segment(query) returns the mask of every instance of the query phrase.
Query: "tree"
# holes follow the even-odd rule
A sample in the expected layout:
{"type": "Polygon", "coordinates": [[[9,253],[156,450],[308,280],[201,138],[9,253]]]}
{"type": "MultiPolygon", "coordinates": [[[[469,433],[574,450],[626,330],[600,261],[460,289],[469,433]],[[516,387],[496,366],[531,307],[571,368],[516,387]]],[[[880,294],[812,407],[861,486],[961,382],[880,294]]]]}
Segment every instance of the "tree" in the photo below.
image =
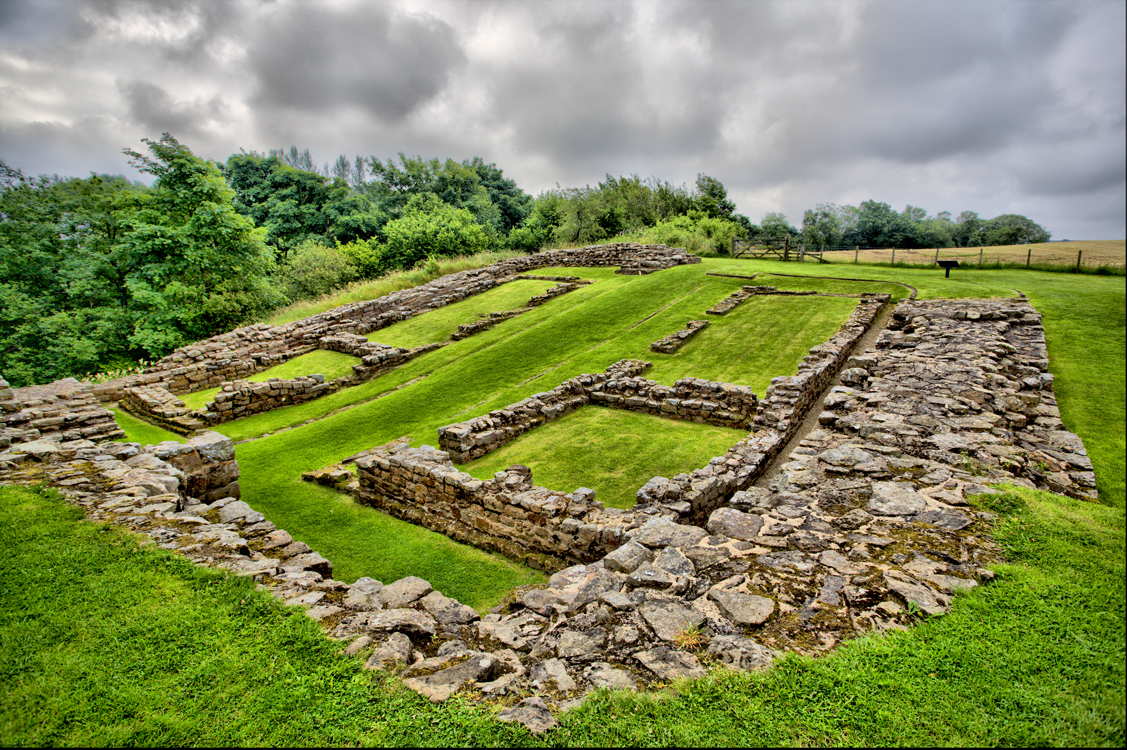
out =
{"type": "Polygon", "coordinates": [[[1049,241],[1051,234],[1041,226],[1024,216],[1015,214],[1003,214],[985,222],[982,227],[985,245],[1007,245],[1040,243],[1049,241]]]}
{"type": "Polygon", "coordinates": [[[967,247],[982,244],[982,223],[977,213],[973,211],[964,211],[957,217],[953,233],[953,238],[957,247],[967,247]]]}
{"type": "Polygon", "coordinates": [[[816,247],[821,246],[836,246],[841,244],[843,236],[842,223],[839,213],[839,207],[834,204],[817,204],[815,208],[804,213],[802,234],[803,240],[808,246],[816,247]]]}
{"type": "Polygon", "coordinates": [[[760,223],[758,236],[761,240],[776,242],[781,242],[788,236],[798,235],[797,230],[789,224],[789,222],[784,214],[776,212],[770,212],[765,215],[760,223]]]}
{"type": "Polygon", "coordinates": [[[217,165],[200,159],[166,132],[159,141],[144,140],[152,156],[124,149],[134,167],[157,178],[151,190],[136,197],[129,222],[132,230],[121,244],[121,254],[129,269],[125,277],[133,328],[129,342],[159,357],[177,346],[228,330],[271,309],[284,299],[268,280],[273,269],[272,254],[266,246],[264,232],[234,209],[235,192],[224,180],[217,165]]]}
{"type": "Polygon", "coordinates": [[[119,176],[93,175],[87,179],[48,177],[29,178],[0,161],[0,360],[4,377],[16,387],[78,374],[139,357],[145,352],[133,350],[126,341],[130,328],[127,299],[122,292],[123,271],[115,249],[129,230],[124,215],[128,196],[146,189],[119,176]]]}
{"type": "Polygon", "coordinates": [[[694,198],[694,206],[710,217],[730,219],[736,208],[734,202],[728,199],[727,191],[724,185],[718,180],[702,173],[697,176],[696,185],[698,193],[694,198]]]}
{"type": "Polygon", "coordinates": [[[332,177],[334,181],[338,180],[346,183],[350,183],[352,179],[352,162],[342,153],[337,159],[332,168],[332,177]]]}
{"type": "Polygon", "coordinates": [[[320,297],[356,278],[357,269],[348,256],[338,247],[327,247],[315,241],[310,240],[301,244],[290,253],[280,271],[279,277],[287,296],[292,300],[320,297]]]}
{"type": "Polygon", "coordinates": [[[860,204],[857,225],[857,244],[873,247],[901,247],[905,237],[911,237],[911,224],[886,203],[869,200],[860,204]]]}

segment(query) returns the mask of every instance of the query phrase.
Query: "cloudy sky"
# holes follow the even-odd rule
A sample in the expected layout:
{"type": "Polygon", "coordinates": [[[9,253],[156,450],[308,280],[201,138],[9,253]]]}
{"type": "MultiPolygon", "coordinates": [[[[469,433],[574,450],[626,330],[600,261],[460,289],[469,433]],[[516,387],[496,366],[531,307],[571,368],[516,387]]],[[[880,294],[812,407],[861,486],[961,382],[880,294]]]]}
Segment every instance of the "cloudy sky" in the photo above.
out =
{"type": "Polygon", "coordinates": [[[230,153],[299,145],[323,163],[345,154],[468,158],[482,155],[532,195],[555,186],[593,185],[607,174],[651,176],[690,185],[702,171],[723,181],[741,211],[757,222],[768,211],[782,211],[795,225],[816,202],[857,203],[869,199],[939,211],[1026,214],[1061,239],[1124,239],[1127,172],[1125,6],[1121,0],[992,2],[980,0],[800,1],[579,2],[216,0],[126,1],[0,0],[0,158],[26,172],[85,176],[92,171],[133,175],[121,150],[168,131],[202,156],[223,161],[230,153]]]}

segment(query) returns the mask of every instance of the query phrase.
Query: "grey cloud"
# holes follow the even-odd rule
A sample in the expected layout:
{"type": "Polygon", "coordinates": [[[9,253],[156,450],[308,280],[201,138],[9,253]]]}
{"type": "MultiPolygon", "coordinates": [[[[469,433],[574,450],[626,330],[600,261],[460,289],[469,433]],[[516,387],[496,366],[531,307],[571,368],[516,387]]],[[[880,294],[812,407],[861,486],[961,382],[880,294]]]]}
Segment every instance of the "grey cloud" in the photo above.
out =
{"type": "Polygon", "coordinates": [[[206,102],[177,102],[164,89],[150,82],[135,80],[118,82],[118,88],[128,105],[129,113],[133,120],[147,131],[155,133],[170,132],[181,137],[198,136],[206,122],[221,115],[224,109],[222,99],[217,96],[206,102]]]}
{"type": "Polygon", "coordinates": [[[624,161],[644,155],[652,160],[666,154],[710,149],[718,137],[719,114],[713,92],[690,75],[672,76],[660,81],[657,89],[647,78],[646,40],[636,40],[637,22],[630,5],[583,6],[583,13],[543,11],[538,5],[534,17],[528,17],[527,35],[535,40],[536,55],[516,65],[489,71],[492,117],[514,129],[518,148],[551,155],[554,160],[573,169],[579,163],[606,172],[609,160],[624,161]]]}
{"type": "Polygon", "coordinates": [[[365,4],[343,10],[321,5],[297,4],[266,20],[249,52],[251,69],[259,84],[252,103],[273,113],[316,109],[326,116],[339,106],[356,106],[386,122],[399,122],[440,93],[447,83],[450,73],[466,61],[453,29],[447,24],[430,16],[408,15],[385,5],[365,4]]]}

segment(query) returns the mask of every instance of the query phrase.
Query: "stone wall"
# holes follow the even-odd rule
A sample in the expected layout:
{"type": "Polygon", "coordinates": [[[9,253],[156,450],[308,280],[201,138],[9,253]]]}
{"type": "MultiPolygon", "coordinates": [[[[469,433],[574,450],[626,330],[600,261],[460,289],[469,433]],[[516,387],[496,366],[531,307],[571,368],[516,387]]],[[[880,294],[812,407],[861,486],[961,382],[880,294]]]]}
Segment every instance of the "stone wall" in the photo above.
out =
{"type": "Polygon", "coordinates": [[[601,503],[594,502],[594,491],[582,488],[570,494],[533,486],[531,471],[524,467],[513,467],[484,482],[454,468],[447,453],[425,446],[416,450],[405,443],[395,443],[372,452],[357,461],[360,486],[358,501],[395,516],[487,550],[495,551],[535,568],[552,572],[575,562],[593,562],[621,544],[621,530],[607,523],[601,503]],[[587,521],[592,514],[600,516],[599,526],[587,521]]]}
{"type": "Polygon", "coordinates": [[[12,389],[5,380],[0,379],[0,449],[13,444],[42,440],[75,440],[86,439],[96,442],[116,439],[125,436],[114,420],[113,414],[99,403],[91,387],[72,378],[65,378],[49,384],[12,389]]]}
{"type": "Polygon", "coordinates": [[[182,400],[159,385],[125,388],[119,406],[127,412],[149,422],[178,433],[187,435],[205,426],[205,423],[193,416],[182,400]]]}
{"type": "Polygon", "coordinates": [[[850,317],[829,340],[812,348],[801,364],[796,375],[776,377],[759,405],[758,414],[754,417],[755,431],[735,445],[724,456],[714,457],[706,467],[669,478],[656,476],[637,492],[637,504],[642,507],[657,506],[672,510],[679,516],[700,522],[732,497],[735,492],[749,488],[763,473],[770,462],[793,436],[817,398],[837,375],[858,342],[875,320],[891,295],[883,294],[862,297],[850,317]]]}
{"type": "Polygon", "coordinates": [[[683,329],[652,343],[649,348],[654,352],[672,354],[678,350],[694,336],[709,325],[709,321],[697,320],[690,320],[683,329]]]}
{"type": "Polygon", "coordinates": [[[641,377],[620,377],[593,383],[585,388],[591,403],[657,415],[680,420],[736,428],[747,428],[756,413],[757,399],[750,387],[695,378],[682,378],[669,387],[641,377]]]}
{"type": "Polygon", "coordinates": [[[680,379],[671,387],[637,376],[651,364],[640,360],[622,360],[608,367],[606,373],[584,374],[568,380],[555,388],[477,418],[446,426],[439,430],[439,445],[459,464],[488,454],[532,429],[588,404],[596,404],[688,421],[740,428],[747,427],[755,415],[757,399],[748,387],[693,378],[680,379]]]}
{"type": "Polygon", "coordinates": [[[205,405],[202,417],[210,424],[217,424],[286,406],[303,403],[335,391],[340,386],[334,381],[326,382],[323,375],[316,374],[292,379],[271,378],[263,382],[240,380],[224,384],[214,400],[205,405]]]}
{"type": "Polygon", "coordinates": [[[747,300],[758,295],[775,295],[808,296],[818,294],[812,291],[794,291],[786,290],[780,291],[776,287],[759,285],[760,286],[751,286],[745,285],[706,311],[706,314],[721,316],[726,314],[747,300]]]}
{"type": "MultiPolygon", "coordinates": [[[[207,504],[192,496],[195,458],[216,468],[234,461],[233,446],[220,435],[191,447],[170,443],[147,447],[118,443],[35,441],[0,453],[0,481],[37,484],[47,478],[96,520],[121,524],[196,562],[252,577],[279,599],[304,609],[370,667],[401,670],[405,686],[438,703],[457,693],[510,705],[497,717],[549,728],[552,711],[596,688],[631,689],[705,675],[710,668],[765,669],[781,652],[820,653],[861,634],[902,628],[948,610],[954,594],[990,582],[999,554],[990,541],[993,514],[973,508],[967,496],[993,492],[986,483],[1009,482],[1095,499],[1094,478],[1082,441],[1060,423],[1039,317],[1025,300],[946,300],[901,303],[875,348],[847,360],[848,384],[834,387],[823,401],[819,427],[805,437],[767,487],[746,486],[699,524],[677,523],[674,510],[656,502],[626,512],[602,508],[587,489],[562,494],[534,487],[528,469],[514,466],[483,483],[457,471],[444,452],[399,443],[373,450],[360,460],[361,494],[368,503],[401,506],[425,520],[440,511],[448,534],[478,544],[482,533],[504,553],[546,566],[582,561],[553,574],[546,586],[521,588],[484,618],[412,576],[387,585],[366,577],[349,584],[331,579],[333,564],[229,494],[207,504]],[[689,632],[699,639],[706,661],[682,647],[689,632]]],[[[775,428],[763,426],[742,444],[783,439],[775,428]]],[[[222,494],[223,469],[215,468],[201,493],[222,494]]],[[[0,390],[0,410],[14,401],[0,390]]],[[[821,350],[814,359],[838,356],[821,350]]]]}
{"type": "Polygon", "coordinates": [[[568,380],[550,391],[539,393],[507,407],[467,421],[439,428],[439,444],[457,463],[464,463],[487,454],[534,428],[551,421],[589,403],[588,388],[616,377],[627,377],[643,371],[649,364],[638,360],[623,360],[607,368],[606,373],[586,374],[568,380]]]}

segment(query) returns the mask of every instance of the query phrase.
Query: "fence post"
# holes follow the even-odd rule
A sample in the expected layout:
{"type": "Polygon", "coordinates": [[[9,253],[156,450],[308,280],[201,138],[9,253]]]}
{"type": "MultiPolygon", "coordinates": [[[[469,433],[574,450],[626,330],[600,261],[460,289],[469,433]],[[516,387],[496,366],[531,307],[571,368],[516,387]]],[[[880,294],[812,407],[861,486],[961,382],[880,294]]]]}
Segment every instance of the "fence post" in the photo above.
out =
{"type": "Polygon", "coordinates": [[[1076,271],[1078,272],[1080,271],[1082,250],[1078,250],[1078,252],[1076,264],[1076,271]]]}
{"type": "Polygon", "coordinates": [[[1027,254],[1027,271],[1030,267],[1032,250],[1032,246],[1030,246],[1030,247],[1027,254]]]}
{"type": "Polygon", "coordinates": [[[859,245],[855,245],[855,257],[854,264],[858,264],[859,249],[859,245]]]}
{"type": "Polygon", "coordinates": [[[978,267],[980,270],[982,266],[983,258],[984,248],[980,248],[980,255],[978,267]]]}
{"type": "Polygon", "coordinates": [[[895,263],[896,247],[892,248],[892,256],[891,263],[890,265],[894,266],[895,263]]]}
{"type": "Polygon", "coordinates": [[[789,262],[790,250],[790,238],[789,234],[784,236],[784,256],[783,258],[784,262],[789,262]]]}
{"type": "Polygon", "coordinates": [[[939,250],[938,245],[935,250],[936,250],[935,255],[935,263],[938,263],[939,257],[939,250]]]}

